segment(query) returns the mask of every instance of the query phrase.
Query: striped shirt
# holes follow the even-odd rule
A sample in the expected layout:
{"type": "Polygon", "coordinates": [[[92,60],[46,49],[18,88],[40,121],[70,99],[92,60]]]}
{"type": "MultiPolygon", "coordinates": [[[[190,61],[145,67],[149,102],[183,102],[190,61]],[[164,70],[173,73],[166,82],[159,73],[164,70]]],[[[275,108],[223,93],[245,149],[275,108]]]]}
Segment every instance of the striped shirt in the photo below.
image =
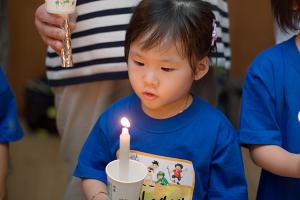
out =
{"type": "MultiPolygon", "coordinates": [[[[72,49],[74,66],[70,68],[61,68],[61,58],[49,47],[46,59],[47,74],[50,86],[60,86],[83,83],[102,80],[111,80],[128,78],[127,67],[124,55],[124,46],[125,32],[132,13],[132,8],[138,4],[141,0],[77,0],[77,17],[76,28],[72,34],[72,49]]],[[[214,64],[229,70],[230,62],[229,33],[229,24],[227,4],[227,0],[206,0],[212,4],[212,8],[217,20],[217,32],[218,36],[217,43],[217,52],[214,56],[218,58],[212,60],[218,63],[214,64]]]]}

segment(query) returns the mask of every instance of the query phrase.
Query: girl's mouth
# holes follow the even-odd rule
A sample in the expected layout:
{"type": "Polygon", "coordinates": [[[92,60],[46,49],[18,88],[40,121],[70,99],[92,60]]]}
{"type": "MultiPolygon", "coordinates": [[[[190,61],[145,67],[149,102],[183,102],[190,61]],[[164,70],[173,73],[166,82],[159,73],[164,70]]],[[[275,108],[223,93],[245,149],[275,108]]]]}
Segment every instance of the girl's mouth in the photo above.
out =
{"type": "Polygon", "coordinates": [[[157,95],[154,94],[149,92],[143,92],[143,97],[147,100],[153,100],[157,98],[157,95]]]}

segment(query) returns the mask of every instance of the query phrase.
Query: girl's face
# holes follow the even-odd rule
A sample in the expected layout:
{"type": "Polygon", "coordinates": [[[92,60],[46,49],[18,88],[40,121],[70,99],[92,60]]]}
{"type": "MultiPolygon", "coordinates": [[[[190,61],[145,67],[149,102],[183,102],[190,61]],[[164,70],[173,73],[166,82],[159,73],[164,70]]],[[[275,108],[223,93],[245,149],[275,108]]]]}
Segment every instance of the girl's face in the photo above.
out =
{"type": "Polygon", "coordinates": [[[167,48],[163,48],[163,45],[146,50],[142,49],[141,40],[131,43],[128,58],[128,71],[131,84],[135,92],[139,97],[141,99],[142,107],[145,113],[154,118],[162,119],[170,117],[175,115],[184,109],[189,99],[189,91],[194,80],[202,78],[208,70],[208,58],[202,59],[199,63],[199,70],[196,70],[196,74],[193,74],[191,67],[187,59],[182,57],[178,52],[175,45],[167,45],[167,48]],[[205,66],[201,65],[205,62],[205,66]]]}

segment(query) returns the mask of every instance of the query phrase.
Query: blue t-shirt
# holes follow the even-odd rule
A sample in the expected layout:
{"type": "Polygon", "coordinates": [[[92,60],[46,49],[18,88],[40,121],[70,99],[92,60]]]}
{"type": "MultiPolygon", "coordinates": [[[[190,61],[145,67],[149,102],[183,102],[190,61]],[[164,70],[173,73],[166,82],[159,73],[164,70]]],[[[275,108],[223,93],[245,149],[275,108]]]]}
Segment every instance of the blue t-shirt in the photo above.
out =
{"type": "Polygon", "coordinates": [[[81,178],[86,178],[97,179],[106,183],[105,167],[111,161],[116,159],[116,153],[119,147],[119,138],[121,131],[120,119],[124,116],[130,120],[131,124],[130,132],[131,138],[131,158],[143,162],[148,168],[149,172],[145,180],[141,195],[145,200],[160,199],[174,199],[197,200],[202,199],[243,200],[247,199],[247,190],[240,149],[238,142],[236,133],[228,121],[221,113],[198,98],[194,97],[193,103],[183,112],[171,118],[158,120],[150,117],[143,112],[140,101],[137,96],[134,94],[117,102],[99,118],[89,136],[80,154],[77,167],[75,171],[74,175],[81,178]]]}
{"type": "Polygon", "coordinates": [[[9,86],[6,78],[0,66],[0,143],[5,143],[20,140],[23,136],[23,132],[18,120],[17,112],[16,107],[16,101],[14,96],[9,86]]]}
{"type": "MultiPolygon", "coordinates": [[[[249,70],[246,78],[243,92],[241,116],[240,117],[240,142],[245,145],[252,144],[273,145],[277,145],[292,153],[300,154],[300,54],[295,42],[295,36],[287,41],[271,48],[259,55],[254,61],[249,70]]],[[[258,193],[258,199],[273,200],[300,200],[300,179],[289,178],[278,176],[264,170],[262,170],[258,193]]]]}

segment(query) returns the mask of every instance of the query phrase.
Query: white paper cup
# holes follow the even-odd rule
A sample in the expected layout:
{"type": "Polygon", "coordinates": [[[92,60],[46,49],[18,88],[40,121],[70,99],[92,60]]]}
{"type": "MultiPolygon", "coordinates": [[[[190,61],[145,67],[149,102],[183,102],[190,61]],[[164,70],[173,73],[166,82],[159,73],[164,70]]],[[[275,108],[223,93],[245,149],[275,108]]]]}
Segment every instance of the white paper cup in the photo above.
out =
{"type": "Polygon", "coordinates": [[[76,4],[76,0],[45,0],[46,6],[46,8],[47,12],[55,14],[64,15],[70,14],[75,12],[76,4]]]}
{"type": "Polygon", "coordinates": [[[129,163],[129,172],[128,181],[120,181],[119,176],[119,160],[115,160],[111,162],[106,166],[107,182],[108,195],[110,200],[138,200],[141,190],[144,179],[146,177],[147,173],[147,168],[144,164],[134,160],[130,160],[129,163]]]}

